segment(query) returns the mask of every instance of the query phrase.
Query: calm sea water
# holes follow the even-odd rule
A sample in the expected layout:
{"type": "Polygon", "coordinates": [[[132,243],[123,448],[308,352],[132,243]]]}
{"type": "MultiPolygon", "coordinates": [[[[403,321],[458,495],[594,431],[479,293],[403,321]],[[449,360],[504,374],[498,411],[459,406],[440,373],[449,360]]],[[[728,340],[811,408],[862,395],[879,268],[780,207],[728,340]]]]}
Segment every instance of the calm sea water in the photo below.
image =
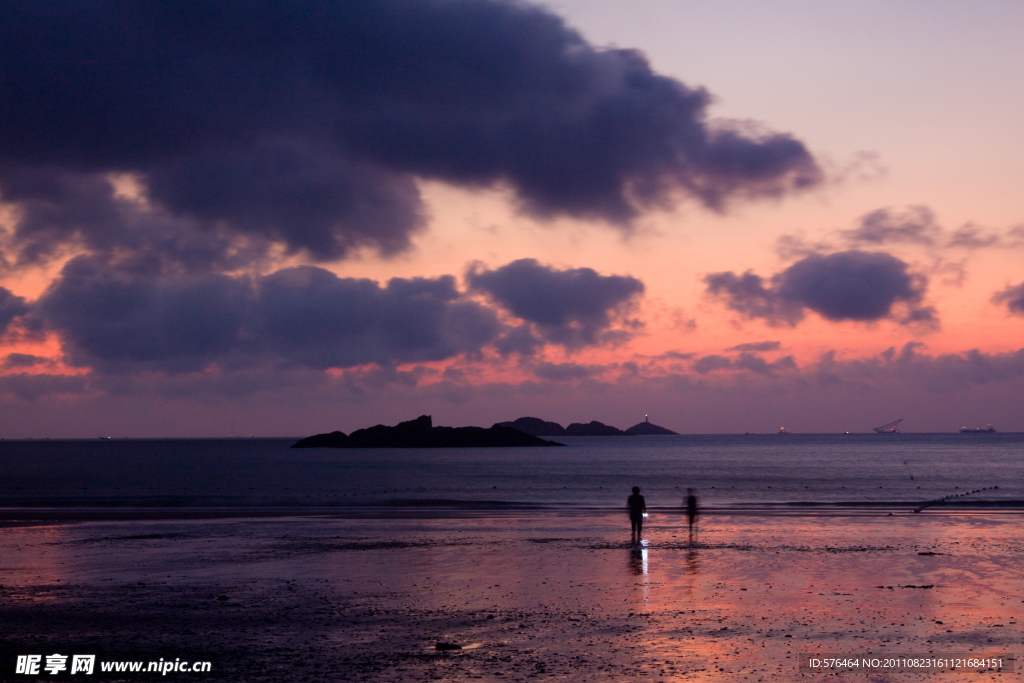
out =
{"type": "Polygon", "coordinates": [[[622,506],[631,486],[641,486],[650,507],[679,505],[687,487],[695,488],[705,507],[761,507],[795,503],[836,504],[906,503],[956,495],[959,502],[1024,500],[1024,434],[961,435],[957,434],[865,435],[723,435],[651,437],[578,437],[561,439],[567,448],[509,449],[289,449],[293,439],[0,441],[0,507],[181,507],[328,508],[360,506],[447,505],[457,507],[524,505],[613,508],[622,506]]]}

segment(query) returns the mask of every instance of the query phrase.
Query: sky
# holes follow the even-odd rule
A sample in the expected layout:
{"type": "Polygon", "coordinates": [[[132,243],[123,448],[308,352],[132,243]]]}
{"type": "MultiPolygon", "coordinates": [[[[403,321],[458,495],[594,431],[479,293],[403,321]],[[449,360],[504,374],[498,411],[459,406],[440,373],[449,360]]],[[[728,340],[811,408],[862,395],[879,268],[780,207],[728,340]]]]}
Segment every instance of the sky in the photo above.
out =
{"type": "Polygon", "coordinates": [[[539,4],[490,0],[376,0],[372,2],[78,2],[59,5],[13,0],[0,6],[0,438],[297,436],[433,415],[435,425],[485,425],[529,415],[566,424],[598,420],[624,429],[645,419],[683,433],[861,432],[902,417],[905,432],[946,432],[991,424],[1001,431],[1024,431],[1024,198],[1024,88],[1023,5],[1008,0],[901,2],[566,0],[539,4]]]}

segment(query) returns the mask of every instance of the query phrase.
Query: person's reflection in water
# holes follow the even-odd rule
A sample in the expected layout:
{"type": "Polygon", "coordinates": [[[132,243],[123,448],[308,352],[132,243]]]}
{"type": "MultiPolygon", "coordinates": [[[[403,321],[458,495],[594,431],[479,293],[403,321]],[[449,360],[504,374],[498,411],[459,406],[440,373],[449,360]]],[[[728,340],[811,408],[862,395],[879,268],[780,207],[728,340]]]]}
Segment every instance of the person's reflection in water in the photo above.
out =
{"type": "Polygon", "coordinates": [[[692,547],[687,551],[686,566],[686,574],[695,575],[699,572],[700,566],[700,559],[697,550],[692,547]]]}
{"type": "Polygon", "coordinates": [[[629,555],[629,567],[632,572],[637,575],[646,575],[648,572],[648,552],[647,541],[642,541],[630,548],[629,555]]]}
{"type": "Polygon", "coordinates": [[[685,560],[685,574],[682,582],[686,585],[686,590],[692,597],[698,594],[698,577],[701,567],[701,560],[697,548],[691,545],[687,552],[685,560]]]}
{"type": "Polygon", "coordinates": [[[640,493],[640,488],[635,485],[632,489],[632,494],[628,497],[626,505],[629,514],[631,525],[631,542],[635,544],[641,540],[643,521],[646,511],[646,506],[644,497],[640,493]]]}

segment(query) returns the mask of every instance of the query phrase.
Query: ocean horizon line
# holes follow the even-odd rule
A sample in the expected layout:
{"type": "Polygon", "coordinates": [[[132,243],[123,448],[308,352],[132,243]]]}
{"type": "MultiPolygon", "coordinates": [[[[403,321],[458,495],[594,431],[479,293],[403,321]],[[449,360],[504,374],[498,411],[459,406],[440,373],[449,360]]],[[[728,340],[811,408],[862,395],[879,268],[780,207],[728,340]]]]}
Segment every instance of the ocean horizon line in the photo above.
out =
{"type": "MultiPolygon", "coordinates": [[[[731,432],[682,432],[672,435],[585,436],[557,436],[548,438],[559,439],[612,440],[622,438],[631,439],[676,440],[682,437],[741,437],[745,436],[758,437],[809,437],[866,436],[882,438],[898,438],[902,436],[949,436],[953,435],[995,437],[1004,436],[1024,436],[1024,431],[963,432],[959,430],[944,432],[933,432],[902,431],[895,433],[853,432],[731,432]]],[[[310,435],[272,436],[85,436],[39,437],[0,437],[0,442],[60,441],[73,442],[116,441],[251,441],[296,440],[304,438],[310,435]]],[[[334,449],[338,450],[355,450],[353,449],[334,449]]]]}

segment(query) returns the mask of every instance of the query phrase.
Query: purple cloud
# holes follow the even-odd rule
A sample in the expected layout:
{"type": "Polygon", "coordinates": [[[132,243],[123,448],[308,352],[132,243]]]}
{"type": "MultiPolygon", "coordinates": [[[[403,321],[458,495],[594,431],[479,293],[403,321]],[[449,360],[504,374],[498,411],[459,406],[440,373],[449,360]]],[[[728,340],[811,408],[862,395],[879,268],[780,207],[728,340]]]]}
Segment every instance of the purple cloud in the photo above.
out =
{"type": "Polygon", "coordinates": [[[1012,314],[1019,315],[1024,315],[1024,283],[1007,287],[1003,290],[994,294],[992,298],[993,303],[1000,305],[1006,305],[1008,309],[1012,314]]]}
{"type": "Polygon", "coordinates": [[[708,123],[709,93],[655,72],[639,51],[595,47],[544,7],[508,0],[380,0],[376,2],[285,1],[276,3],[87,1],[54,6],[29,0],[9,0],[0,7],[0,197],[20,210],[14,236],[22,262],[43,259],[66,243],[115,244],[130,240],[106,174],[129,173],[140,181],[160,222],[146,222],[151,231],[182,223],[201,237],[220,230],[226,239],[268,240],[319,259],[337,259],[364,245],[390,254],[408,247],[410,235],[424,227],[423,206],[414,179],[429,178],[471,187],[502,184],[513,189],[523,210],[537,216],[566,215],[607,221],[625,227],[642,211],[686,195],[712,208],[760,196],[778,196],[819,183],[822,173],[802,142],[787,134],[753,132],[708,123]]]}
{"type": "Polygon", "coordinates": [[[607,335],[614,315],[643,293],[645,288],[641,280],[628,276],[603,276],[589,268],[560,270],[539,264],[535,259],[520,259],[491,271],[477,265],[467,272],[466,281],[471,289],[485,294],[518,318],[533,324],[542,339],[574,348],[599,342],[602,335],[607,335]]]}
{"type": "Polygon", "coordinates": [[[925,277],[910,273],[908,264],[886,253],[872,253],[853,250],[825,255],[811,254],[772,277],[769,283],[750,271],[738,276],[731,272],[713,273],[705,277],[706,292],[725,301],[727,306],[747,318],[761,318],[774,325],[785,324],[795,326],[803,317],[806,308],[831,321],[872,321],[892,317],[894,304],[904,304],[908,311],[897,319],[900,323],[933,326],[938,322],[933,308],[920,306],[927,283],[925,277]]]}

